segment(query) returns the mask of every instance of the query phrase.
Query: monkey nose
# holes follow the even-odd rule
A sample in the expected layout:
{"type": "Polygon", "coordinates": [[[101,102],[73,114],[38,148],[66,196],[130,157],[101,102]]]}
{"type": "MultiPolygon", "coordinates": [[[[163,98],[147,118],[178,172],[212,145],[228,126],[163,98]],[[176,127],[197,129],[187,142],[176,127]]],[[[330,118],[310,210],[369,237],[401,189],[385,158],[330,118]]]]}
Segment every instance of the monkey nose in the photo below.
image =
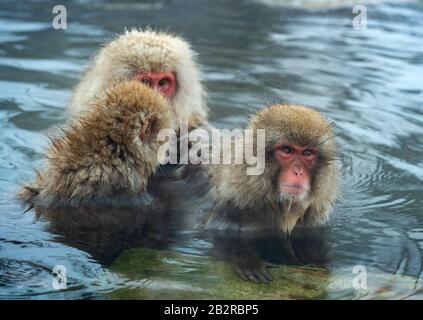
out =
{"type": "Polygon", "coordinates": [[[168,98],[172,98],[176,93],[177,87],[176,74],[173,72],[142,72],[142,71],[135,75],[134,79],[142,82],[152,88],[158,91],[168,98]]]}
{"type": "Polygon", "coordinates": [[[301,168],[296,168],[294,166],[293,170],[293,173],[297,176],[302,176],[303,174],[303,169],[301,168]]]}

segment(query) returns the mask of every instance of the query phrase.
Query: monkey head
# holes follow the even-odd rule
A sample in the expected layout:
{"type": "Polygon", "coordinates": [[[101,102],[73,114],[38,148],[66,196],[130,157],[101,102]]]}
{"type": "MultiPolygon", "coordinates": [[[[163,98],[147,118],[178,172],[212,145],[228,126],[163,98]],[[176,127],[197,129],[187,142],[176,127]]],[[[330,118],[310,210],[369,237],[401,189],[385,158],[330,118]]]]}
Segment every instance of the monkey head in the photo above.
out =
{"type": "Polygon", "coordinates": [[[179,128],[180,121],[187,121],[191,127],[195,127],[205,121],[207,112],[205,104],[205,92],[201,83],[199,69],[196,62],[196,54],[185,40],[177,36],[163,32],[132,30],[124,33],[103,47],[94,59],[91,66],[76,89],[70,105],[70,112],[76,113],[87,107],[94,97],[101,95],[105,88],[122,81],[135,80],[143,83],[158,91],[169,100],[174,121],[175,129],[179,128]]]}
{"type": "Polygon", "coordinates": [[[319,173],[336,158],[336,147],[333,134],[332,124],[327,121],[321,113],[309,107],[295,105],[281,104],[263,109],[251,121],[251,128],[264,128],[266,133],[266,156],[267,166],[273,177],[273,181],[279,193],[279,198],[297,200],[305,199],[312,195],[321,180],[319,173]]]}
{"type": "Polygon", "coordinates": [[[171,128],[173,121],[170,114],[168,103],[164,97],[145,85],[135,80],[128,81],[120,83],[106,90],[106,97],[97,101],[92,109],[80,118],[80,124],[84,129],[76,131],[75,134],[86,135],[85,144],[78,147],[97,149],[100,152],[104,152],[107,142],[115,147],[120,149],[121,153],[125,152],[134,159],[146,164],[154,164],[157,156],[157,150],[160,145],[156,138],[159,131],[164,128],[171,128]]]}
{"type": "MultiPolygon", "coordinates": [[[[258,175],[247,175],[248,163],[238,164],[210,166],[212,193],[215,200],[216,215],[225,217],[231,220],[238,219],[254,225],[276,226],[289,233],[300,222],[306,225],[315,225],[326,221],[332,208],[338,192],[339,172],[336,161],[337,155],[332,125],[318,111],[304,106],[284,104],[278,104],[263,109],[253,116],[249,125],[249,129],[253,129],[253,141],[257,140],[257,129],[265,129],[265,168],[263,173],[258,175]]],[[[253,147],[254,152],[257,153],[258,147],[253,147]]]]}
{"type": "Polygon", "coordinates": [[[51,139],[51,145],[47,153],[47,164],[46,169],[38,173],[36,181],[24,187],[20,195],[21,200],[34,206],[51,207],[67,205],[78,206],[96,203],[110,203],[122,196],[124,200],[132,196],[137,197],[145,192],[148,179],[155,171],[159,165],[157,153],[160,144],[157,140],[157,133],[163,128],[168,128],[172,126],[172,119],[167,101],[161,94],[139,82],[133,81],[123,82],[109,88],[103,97],[96,100],[90,108],[79,114],[74,123],[59,137],[51,139]]]}

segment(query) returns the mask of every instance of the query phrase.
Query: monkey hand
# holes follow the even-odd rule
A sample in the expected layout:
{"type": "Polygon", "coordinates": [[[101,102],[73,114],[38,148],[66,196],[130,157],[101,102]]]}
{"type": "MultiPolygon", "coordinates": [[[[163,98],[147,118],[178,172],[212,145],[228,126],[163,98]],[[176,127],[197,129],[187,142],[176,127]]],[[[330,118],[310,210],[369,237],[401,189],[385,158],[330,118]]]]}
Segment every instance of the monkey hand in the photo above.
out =
{"type": "Polygon", "coordinates": [[[272,277],[269,271],[269,268],[279,267],[279,265],[265,261],[254,255],[250,254],[245,254],[241,257],[237,257],[240,259],[233,264],[233,266],[235,271],[243,280],[248,281],[252,281],[256,283],[268,283],[272,281],[272,277]]]}
{"type": "Polygon", "coordinates": [[[218,233],[214,238],[214,247],[216,254],[225,260],[232,266],[234,270],[243,280],[250,281],[257,283],[268,283],[273,279],[269,272],[268,268],[273,267],[277,267],[280,265],[273,264],[265,261],[256,255],[245,239],[241,238],[222,235],[218,233]]]}
{"type": "Polygon", "coordinates": [[[168,101],[159,93],[145,85],[137,81],[127,81],[118,84],[106,90],[106,98],[98,104],[98,108],[94,112],[95,115],[102,114],[99,119],[96,115],[96,120],[106,120],[111,128],[122,129],[118,132],[127,138],[128,132],[136,128],[140,139],[144,142],[149,139],[155,139],[159,130],[172,127],[172,121],[168,101]]]}

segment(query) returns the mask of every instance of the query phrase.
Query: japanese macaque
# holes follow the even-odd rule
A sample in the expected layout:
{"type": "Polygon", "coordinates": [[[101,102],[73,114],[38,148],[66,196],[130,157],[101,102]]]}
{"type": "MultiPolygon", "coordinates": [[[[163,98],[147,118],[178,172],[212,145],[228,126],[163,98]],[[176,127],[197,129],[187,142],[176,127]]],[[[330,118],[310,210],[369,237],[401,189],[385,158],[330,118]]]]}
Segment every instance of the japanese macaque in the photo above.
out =
{"type": "Polygon", "coordinates": [[[67,243],[91,253],[98,261],[109,261],[125,248],[138,245],[153,246],[168,237],[168,230],[178,226],[178,221],[173,221],[169,208],[175,204],[168,191],[174,192],[171,187],[174,180],[173,168],[160,167],[158,171],[156,136],[160,128],[173,128],[178,131],[180,121],[187,122],[189,129],[207,125],[207,109],[205,101],[206,94],[201,82],[201,76],[195,53],[185,40],[172,34],[147,30],[141,31],[133,30],[126,32],[104,46],[92,60],[80,83],[76,87],[68,108],[72,116],[70,129],[61,137],[54,139],[47,153],[47,168],[39,173],[35,182],[25,185],[19,194],[21,199],[33,207],[38,217],[43,217],[49,221],[49,228],[67,243]]]}
{"type": "MultiPolygon", "coordinates": [[[[217,165],[210,166],[211,182],[211,192],[215,202],[213,212],[209,217],[209,225],[218,222],[228,222],[238,230],[262,229],[271,231],[278,230],[289,236],[295,227],[317,226],[328,219],[338,193],[340,174],[337,163],[337,153],[332,126],[319,112],[311,108],[297,105],[279,104],[261,110],[251,119],[249,127],[255,136],[258,129],[265,129],[265,169],[262,175],[247,175],[248,164],[217,165]]],[[[245,246],[232,240],[219,247],[231,261],[236,264],[235,268],[242,278],[262,283],[270,280],[266,268],[266,264],[258,260],[245,246]]],[[[254,146],[255,153],[259,150],[254,146]]]]}
{"type": "Polygon", "coordinates": [[[336,162],[337,154],[332,125],[317,111],[308,107],[293,105],[281,104],[265,108],[257,113],[250,122],[249,128],[254,130],[265,129],[265,169],[262,175],[249,175],[245,172],[248,167],[248,163],[238,164],[211,166],[211,179],[213,196],[216,202],[216,210],[223,210],[225,218],[236,219],[242,223],[266,226],[290,233],[297,224],[312,226],[326,221],[330,213],[338,193],[339,170],[336,162]]]}
{"type": "Polygon", "coordinates": [[[89,108],[94,100],[104,95],[105,89],[122,81],[135,80],[143,83],[157,90],[169,100],[173,121],[174,129],[178,130],[180,121],[187,121],[190,128],[194,128],[206,122],[207,110],[205,103],[205,92],[201,83],[199,68],[195,60],[196,54],[190,47],[188,43],[181,38],[171,34],[149,30],[140,31],[132,30],[120,35],[116,39],[105,45],[93,59],[91,64],[80,82],[76,87],[69,106],[69,111],[74,115],[89,108]]]}
{"type": "Polygon", "coordinates": [[[47,161],[47,166],[45,170],[39,173],[34,183],[24,187],[20,195],[24,201],[34,206],[48,207],[97,205],[108,205],[121,201],[126,205],[132,200],[139,201],[146,189],[148,179],[155,171],[159,164],[157,157],[157,151],[160,145],[156,138],[160,129],[172,127],[172,119],[167,100],[156,91],[137,81],[123,82],[111,87],[89,108],[83,112],[75,123],[60,137],[52,139],[51,146],[46,155],[47,161]]]}

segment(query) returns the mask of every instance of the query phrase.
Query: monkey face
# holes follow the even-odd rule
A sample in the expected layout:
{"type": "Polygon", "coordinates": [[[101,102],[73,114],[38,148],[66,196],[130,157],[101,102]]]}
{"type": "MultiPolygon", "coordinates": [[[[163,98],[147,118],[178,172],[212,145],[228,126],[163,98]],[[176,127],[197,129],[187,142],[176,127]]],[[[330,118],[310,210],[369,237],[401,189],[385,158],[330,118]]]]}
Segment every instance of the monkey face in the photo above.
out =
{"type": "Polygon", "coordinates": [[[163,97],[167,98],[173,120],[173,129],[178,130],[180,121],[188,122],[190,128],[194,128],[206,122],[207,110],[205,97],[206,93],[201,82],[201,74],[196,60],[197,54],[185,40],[173,34],[158,32],[148,29],[142,30],[132,30],[124,33],[103,47],[93,59],[92,64],[88,69],[81,81],[77,86],[69,107],[70,112],[74,115],[91,107],[98,97],[104,97],[104,90],[122,82],[134,80],[141,82],[161,93],[163,97]]]}
{"type": "Polygon", "coordinates": [[[140,81],[151,88],[155,89],[163,95],[170,100],[174,97],[177,91],[177,87],[176,72],[146,72],[140,71],[134,76],[134,80],[140,81]]]}
{"type": "MultiPolygon", "coordinates": [[[[341,178],[334,134],[332,129],[333,123],[328,121],[322,114],[312,108],[299,105],[279,104],[264,108],[251,118],[249,128],[253,130],[265,130],[264,148],[265,156],[265,169],[262,174],[254,175],[249,175],[247,171],[249,165],[245,163],[241,164],[210,166],[210,174],[216,219],[223,218],[241,225],[269,229],[277,228],[289,234],[299,222],[303,226],[315,226],[327,221],[338,194],[341,178]]],[[[254,150],[259,154],[259,145],[264,143],[258,139],[254,150]]],[[[231,153],[236,148],[231,148],[231,153]]]]}
{"type": "Polygon", "coordinates": [[[275,146],[274,153],[275,159],[280,169],[278,180],[279,189],[282,197],[287,195],[290,197],[303,198],[307,196],[310,190],[312,171],[316,164],[318,156],[319,150],[317,147],[305,146],[300,146],[296,144],[288,143],[284,144],[279,144],[275,146]]]}

